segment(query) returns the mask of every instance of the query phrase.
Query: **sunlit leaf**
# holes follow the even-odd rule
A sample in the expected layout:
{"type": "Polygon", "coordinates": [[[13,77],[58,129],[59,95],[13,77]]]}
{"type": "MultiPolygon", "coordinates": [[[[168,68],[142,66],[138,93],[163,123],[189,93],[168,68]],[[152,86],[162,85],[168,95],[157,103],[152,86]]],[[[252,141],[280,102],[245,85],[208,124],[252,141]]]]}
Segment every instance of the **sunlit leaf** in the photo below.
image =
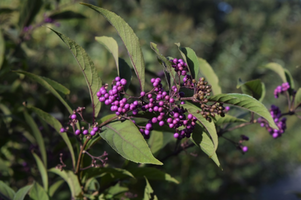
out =
{"type": "Polygon", "coordinates": [[[41,176],[44,188],[44,189],[47,193],[48,189],[48,177],[47,170],[44,165],[40,158],[33,152],[32,153],[33,155],[37,164],[37,166],[41,176]]]}
{"type": "Polygon", "coordinates": [[[25,186],[18,190],[14,196],[13,200],[24,200],[25,197],[31,188],[32,188],[33,184],[25,186]]]}
{"type": "Polygon", "coordinates": [[[232,105],[249,110],[253,112],[266,119],[268,122],[271,128],[275,129],[279,129],[275,123],[271,115],[267,109],[263,104],[252,97],[248,95],[242,94],[231,93],[229,94],[221,94],[213,96],[209,98],[209,101],[219,102],[228,104],[232,105]]]}
{"type": "Polygon", "coordinates": [[[18,71],[14,71],[12,72],[23,74],[25,75],[34,81],[38,82],[41,85],[51,92],[53,95],[57,97],[66,108],[69,112],[70,113],[72,113],[73,112],[69,105],[68,104],[54,88],[42,77],[31,73],[20,70],[16,70],[18,71]]]}
{"type": "Polygon", "coordinates": [[[193,114],[197,119],[203,126],[211,137],[212,140],[214,144],[216,150],[218,146],[218,137],[214,123],[212,122],[207,121],[200,113],[197,112],[201,110],[202,109],[192,104],[187,102],[188,103],[181,105],[186,109],[187,109],[189,113],[193,114]]]}
{"type": "Polygon", "coordinates": [[[49,188],[49,192],[48,192],[50,197],[52,197],[59,187],[64,183],[66,182],[64,180],[60,180],[52,184],[49,188]]]}
{"type": "Polygon", "coordinates": [[[265,87],[263,83],[258,79],[245,82],[244,82],[240,79],[239,78],[237,88],[241,88],[242,92],[251,96],[260,101],[262,101],[264,97],[265,93],[265,87]]]}
{"type": "Polygon", "coordinates": [[[125,158],[131,161],[138,163],[145,163],[161,165],[163,164],[153,156],[147,144],[142,135],[134,123],[129,120],[122,122],[119,121],[106,125],[104,131],[99,134],[105,139],[108,144],[118,153],[125,158]]]}
{"type": "Polygon", "coordinates": [[[32,117],[28,114],[26,110],[24,108],[24,115],[26,122],[30,127],[32,131],[32,133],[38,145],[42,158],[43,163],[46,168],[47,168],[47,159],[46,150],[44,142],[43,137],[37,125],[34,121],[32,117]]]}
{"type": "Polygon", "coordinates": [[[15,193],[13,189],[12,189],[2,181],[0,181],[0,197],[6,200],[13,200],[15,193]]]}
{"type": "Polygon", "coordinates": [[[116,67],[117,65],[118,76],[120,76],[119,72],[119,68],[118,53],[118,45],[115,39],[111,37],[103,36],[99,36],[101,37],[95,37],[95,40],[99,42],[101,44],[112,54],[115,61],[116,67]]]}
{"type": "Polygon", "coordinates": [[[36,200],[49,200],[49,195],[48,197],[47,193],[41,185],[36,182],[33,185],[33,186],[30,191],[29,195],[31,199],[36,200]]]}
{"type": "Polygon", "coordinates": [[[59,169],[53,168],[48,171],[54,173],[58,175],[66,181],[68,185],[71,192],[72,197],[74,198],[80,195],[81,193],[81,187],[77,177],[72,171],[62,170],[62,171],[59,169]]]}
{"type": "Polygon", "coordinates": [[[165,133],[160,131],[152,130],[151,133],[149,140],[148,138],[148,143],[151,150],[153,154],[157,153],[160,149],[164,148],[170,141],[175,140],[175,139],[171,133],[165,133]]]}
{"type": "Polygon", "coordinates": [[[58,35],[67,46],[76,60],[83,74],[86,81],[89,92],[92,105],[93,113],[93,117],[97,117],[101,107],[101,101],[100,103],[96,94],[99,90],[102,85],[102,82],[96,71],[94,64],[88,55],[85,50],[72,40],[66,36],[52,29],[51,30],[58,35]]]}
{"type": "Polygon", "coordinates": [[[212,141],[201,126],[197,123],[195,129],[195,130],[192,134],[192,139],[196,146],[200,147],[204,153],[205,153],[215,162],[218,167],[221,167],[217,155],[215,151],[215,147],[212,141]]]}
{"type": "Polygon", "coordinates": [[[215,117],[216,121],[216,123],[215,121],[216,126],[220,126],[224,124],[233,123],[241,123],[248,122],[245,119],[239,118],[226,114],[225,115],[224,117],[217,116],[215,117]]]}
{"type": "Polygon", "coordinates": [[[142,91],[144,91],[145,79],[145,66],[142,52],[138,38],[135,34],[131,27],[119,16],[114,13],[102,8],[91,5],[92,4],[81,3],[81,4],[91,8],[92,9],[101,14],[114,26],[122,40],[125,46],[135,72],[138,78],[141,90],[142,91]]]}
{"type": "Polygon", "coordinates": [[[31,106],[29,106],[30,109],[34,111],[37,115],[52,127],[56,130],[63,139],[67,146],[71,156],[72,162],[73,167],[75,167],[75,157],[73,148],[68,136],[66,132],[61,133],[60,130],[62,127],[61,123],[55,118],[49,114],[38,108],[31,106]]]}
{"type": "Polygon", "coordinates": [[[49,16],[50,19],[55,20],[63,20],[78,19],[85,19],[87,18],[83,15],[82,14],[71,11],[64,11],[62,12],[53,14],[49,16]]]}
{"type": "Polygon", "coordinates": [[[135,168],[129,168],[128,171],[132,173],[134,177],[139,178],[147,177],[150,180],[156,180],[172,182],[177,184],[180,182],[176,180],[176,179],[172,177],[168,174],[158,169],[150,167],[139,167],[135,168]]]}
{"type": "Polygon", "coordinates": [[[144,197],[143,200],[158,200],[157,196],[155,195],[153,190],[146,177],[145,176],[146,185],[144,193],[144,197]]]}
{"type": "Polygon", "coordinates": [[[202,74],[204,75],[206,79],[212,87],[212,93],[215,95],[220,94],[222,92],[221,88],[219,84],[219,80],[217,76],[212,68],[208,63],[207,61],[201,58],[198,58],[201,75],[202,74]]]}

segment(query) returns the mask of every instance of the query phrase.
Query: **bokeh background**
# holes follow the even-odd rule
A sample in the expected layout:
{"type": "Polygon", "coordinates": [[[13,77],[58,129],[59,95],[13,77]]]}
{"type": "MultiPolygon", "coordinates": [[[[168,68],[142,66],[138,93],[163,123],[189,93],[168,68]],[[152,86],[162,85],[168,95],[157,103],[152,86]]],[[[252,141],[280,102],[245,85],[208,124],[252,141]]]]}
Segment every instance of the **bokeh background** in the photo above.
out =
{"type": "MultiPolygon", "coordinates": [[[[181,57],[174,43],[180,42],[184,46],[193,48],[198,56],[204,58],[212,66],[220,80],[223,93],[241,92],[236,87],[238,78],[247,81],[259,78],[266,84],[266,97],[263,103],[268,107],[273,104],[279,106],[283,112],[287,110],[286,99],[282,97],[275,99],[273,93],[275,86],[282,84],[278,75],[261,67],[270,62],[277,62],[290,71],[295,81],[295,88],[301,86],[300,76],[301,50],[301,0],[254,0],[250,1],[232,0],[225,1],[213,0],[196,0],[192,1],[170,0],[87,0],[83,2],[99,6],[114,12],[120,16],[129,24],[140,39],[146,64],[147,75],[149,79],[162,73],[162,69],[149,45],[151,41],[158,44],[161,53],[166,56],[181,57]]],[[[117,74],[114,60],[110,53],[93,38],[97,36],[110,36],[118,41],[120,56],[128,61],[127,54],[115,29],[100,15],[81,5],[75,0],[44,0],[40,10],[34,16],[30,23],[20,25],[20,12],[28,2],[21,0],[0,0],[0,25],[5,45],[5,57],[0,73],[0,103],[11,111],[12,118],[3,117],[7,112],[1,105],[0,150],[0,179],[9,182],[12,187],[19,188],[31,181],[39,172],[30,164],[34,162],[29,150],[36,148],[29,143],[30,136],[26,133],[20,112],[24,101],[51,113],[59,113],[62,120],[69,118],[67,113],[56,99],[37,84],[21,76],[9,72],[9,70],[22,69],[55,80],[70,89],[71,93],[66,98],[75,106],[86,106],[89,113],[89,95],[81,72],[70,52],[59,38],[46,27],[50,27],[70,37],[85,49],[95,64],[99,75],[103,81],[109,83],[117,74]],[[50,16],[65,11],[72,11],[80,15],[66,15],[48,23],[45,19],[50,16]],[[7,119],[10,123],[8,128],[7,119]]],[[[222,138],[219,139],[220,145],[217,151],[223,170],[219,169],[204,153],[194,148],[166,161],[162,169],[180,181],[180,186],[170,183],[150,182],[159,199],[171,199],[178,200],[187,199],[276,200],[295,200],[301,191],[301,149],[300,119],[294,116],[288,116],[286,133],[278,139],[273,139],[266,130],[258,125],[254,125],[228,133],[226,137],[235,141],[239,140],[241,134],[249,135],[250,141],[243,143],[249,147],[247,154],[242,154],[233,144],[222,138]]],[[[62,147],[51,149],[51,145],[55,144],[59,139],[49,133],[47,143],[53,161],[49,163],[57,163],[59,153],[62,147]]],[[[157,157],[161,158],[174,147],[174,142],[165,147],[157,157]]],[[[62,192],[58,198],[63,199],[69,194],[62,192]]],[[[234,114],[240,111],[233,108],[230,112],[234,114]]],[[[132,86],[133,93],[138,89],[132,86]]],[[[104,111],[100,115],[104,115],[108,112],[104,111]]]]}

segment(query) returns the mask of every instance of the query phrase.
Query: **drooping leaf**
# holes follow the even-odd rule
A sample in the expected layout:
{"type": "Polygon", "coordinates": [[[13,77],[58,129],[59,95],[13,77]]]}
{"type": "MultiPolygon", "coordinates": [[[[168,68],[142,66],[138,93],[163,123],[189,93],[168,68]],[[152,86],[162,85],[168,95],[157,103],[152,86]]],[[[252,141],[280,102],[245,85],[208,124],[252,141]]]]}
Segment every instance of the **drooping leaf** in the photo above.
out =
{"type": "Polygon", "coordinates": [[[72,162],[73,167],[75,167],[75,156],[73,148],[68,136],[66,132],[61,133],[60,130],[62,126],[60,122],[55,118],[49,114],[38,108],[32,106],[28,107],[35,112],[40,118],[46,122],[52,127],[56,130],[63,139],[67,146],[71,156],[72,162]]]}
{"type": "Polygon", "coordinates": [[[2,33],[1,29],[0,32],[0,71],[4,60],[5,54],[5,43],[2,33]]]}
{"type": "Polygon", "coordinates": [[[44,77],[42,77],[46,82],[56,90],[64,94],[65,95],[66,95],[70,94],[70,90],[64,86],[57,82],[48,78],[44,77]]]}
{"type": "Polygon", "coordinates": [[[197,119],[203,126],[211,137],[212,140],[214,145],[215,149],[216,150],[218,146],[218,137],[215,126],[213,122],[208,122],[198,111],[202,110],[196,106],[192,104],[187,102],[188,103],[181,105],[186,109],[187,109],[189,113],[193,114],[197,119]]]}
{"type": "Polygon", "coordinates": [[[170,141],[175,140],[175,139],[171,133],[165,133],[160,131],[152,130],[150,137],[148,140],[148,143],[151,150],[153,154],[157,153],[160,149],[164,148],[170,141]]]}
{"type": "Polygon", "coordinates": [[[13,189],[12,189],[2,181],[0,179],[0,197],[6,200],[13,200],[15,193],[13,189]]]}
{"type": "Polygon", "coordinates": [[[89,179],[93,177],[98,177],[105,173],[109,174],[110,176],[111,177],[115,179],[121,179],[131,177],[131,178],[135,178],[130,172],[125,169],[115,168],[106,167],[104,168],[91,168],[83,172],[83,182],[84,182],[89,179]]]}
{"type": "Polygon", "coordinates": [[[143,200],[158,200],[157,196],[155,195],[153,190],[146,177],[145,176],[146,185],[144,193],[144,197],[143,200]]]}
{"type": "Polygon", "coordinates": [[[173,73],[174,71],[172,67],[172,65],[170,61],[164,56],[160,53],[157,47],[157,44],[151,42],[150,44],[151,48],[156,54],[159,61],[160,61],[164,68],[163,72],[164,72],[166,78],[166,82],[170,85],[170,89],[175,79],[174,73],[173,73]]]}
{"type": "Polygon", "coordinates": [[[74,198],[80,195],[81,193],[81,187],[77,177],[72,171],[62,170],[62,171],[59,169],[53,168],[48,171],[54,173],[58,175],[66,181],[68,185],[71,192],[72,197],[74,198]]]}
{"type": "Polygon", "coordinates": [[[114,196],[121,194],[129,190],[127,187],[124,187],[119,184],[121,183],[117,183],[117,184],[109,188],[107,192],[109,194],[105,196],[111,195],[110,196],[113,200],[114,198],[114,196]]]}
{"type": "Polygon", "coordinates": [[[101,37],[95,37],[96,42],[97,41],[105,47],[113,56],[113,58],[114,58],[118,73],[118,76],[120,76],[119,70],[118,53],[118,45],[115,39],[111,37],[103,36],[99,36],[101,37]]]}
{"type": "Polygon", "coordinates": [[[63,20],[78,19],[85,19],[87,18],[83,15],[82,14],[71,11],[64,11],[62,12],[53,14],[49,16],[50,19],[55,20],[63,20]]]}
{"type": "Polygon", "coordinates": [[[43,2],[42,0],[25,0],[21,1],[20,7],[21,9],[20,12],[18,25],[22,31],[24,27],[30,25],[33,20],[35,17],[37,13],[38,13],[42,6],[43,2]]]}
{"type": "Polygon", "coordinates": [[[264,66],[264,67],[273,71],[279,75],[283,82],[288,82],[290,86],[290,89],[288,90],[290,95],[294,94],[293,93],[294,85],[294,81],[289,71],[277,63],[270,63],[264,66]]]}
{"type": "Polygon", "coordinates": [[[198,58],[195,53],[191,48],[187,47],[180,47],[180,43],[176,43],[181,54],[185,62],[187,63],[189,71],[193,78],[197,80],[198,79],[199,71],[200,71],[198,58]]]}
{"type": "Polygon", "coordinates": [[[195,129],[195,130],[192,134],[192,139],[196,146],[200,147],[204,153],[205,153],[215,162],[217,166],[221,168],[220,163],[218,159],[217,155],[215,151],[215,147],[212,141],[201,126],[197,123],[195,129]]]}
{"type": "Polygon", "coordinates": [[[275,129],[279,130],[273,119],[271,115],[267,109],[263,104],[252,97],[248,95],[242,94],[231,93],[229,94],[221,94],[213,96],[209,98],[209,101],[219,102],[233,105],[242,108],[249,110],[255,113],[264,118],[269,122],[269,126],[274,129],[275,129]]]}
{"type": "Polygon", "coordinates": [[[13,200],[24,200],[25,197],[31,188],[32,188],[33,184],[25,186],[18,190],[14,196],[13,200]]]}
{"type": "Polygon", "coordinates": [[[147,177],[150,180],[156,180],[172,182],[178,184],[180,183],[176,180],[176,179],[172,177],[168,174],[158,169],[150,167],[139,167],[135,168],[129,168],[128,171],[132,173],[134,177],[139,178],[147,177]]]}
{"type": "Polygon", "coordinates": [[[67,46],[76,60],[81,70],[86,81],[89,92],[92,105],[93,113],[93,117],[95,118],[97,117],[101,107],[101,101],[100,103],[96,94],[99,90],[102,85],[102,82],[97,73],[94,64],[88,55],[85,50],[72,40],[66,36],[52,29],[51,30],[58,35],[67,46]]]}
{"type": "Polygon", "coordinates": [[[24,115],[26,122],[30,127],[32,131],[32,133],[38,145],[42,158],[43,163],[46,168],[47,168],[47,159],[46,150],[44,142],[43,137],[37,125],[34,121],[32,117],[27,113],[26,109],[24,109],[24,115]]]}
{"type": "Polygon", "coordinates": [[[102,8],[91,5],[92,4],[81,3],[81,4],[91,8],[92,9],[101,14],[114,26],[122,40],[125,46],[135,72],[138,78],[141,90],[142,91],[144,91],[145,79],[145,67],[144,60],[142,52],[138,38],[135,34],[131,27],[119,16],[114,13],[102,8]]]}
{"type": "Polygon", "coordinates": [[[240,79],[239,78],[237,88],[241,88],[242,92],[251,96],[260,101],[262,101],[264,97],[265,93],[265,87],[263,83],[258,79],[245,82],[244,82],[240,79]]]}
{"type": "Polygon", "coordinates": [[[36,200],[49,200],[49,195],[48,197],[47,193],[41,185],[36,182],[33,185],[33,186],[30,191],[29,195],[31,199],[36,200]]]}
{"type": "Polygon", "coordinates": [[[38,82],[41,85],[51,92],[53,95],[57,97],[66,108],[69,112],[70,113],[72,113],[73,112],[69,105],[68,104],[54,88],[47,82],[44,78],[34,74],[20,70],[16,70],[18,71],[14,71],[12,72],[23,74],[25,75],[34,81],[38,82]]]}
{"type": "Polygon", "coordinates": [[[139,163],[147,163],[151,164],[162,165],[162,163],[153,156],[147,144],[142,135],[134,123],[129,120],[122,122],[118,121],[113,123],[111,123],[105,126],[105,130],[100,134],[113,149],[122,156],[127,159],[134,162],[139,163]]]}
{"type": "Polygon", "coordinates": [[[200,71],[205,77],[206,79],[212,87],[212,93],[215,95],[222,93],[222,92],[221,88],[219,84],[219,80],[217,76],[212,68],[207,61],[201,58],[198,58],[200,71]]]}
{"type": "Polygon", "coordinates": [[[44,188],[44,189],[47,193],[48,189],[48,176],[47,171],[43,163],[39,157],[33,152],[32,153],[33,155],[37,164],[37,166],[41,176],[44,188]]]}
{"type": "Polygon", "coordinates": [[[66,182],[64,180],[60,180],[52,184],[49,188],[49,192],[48,192],[50,197],[53,197],[54,194],[60,186],[64,183],[66,182]]]}
{"type": "Polygon", "coordinates": [[[296,93],[295,98],[295,103],[294,104],[296,109],[299,105],[300,107],[301,101],[301,88],[299,88],[296,93]]]}
{"type": "Polygon", "coordinates": [[[216,126],[220,126],[224,124],[233,123],[241,123],[248,122],[245,119],[239,118],[226,114],[225,115],[224,117],[217,116],[215,117],[216,121],[216,123],[215,121],[216,126]]]}

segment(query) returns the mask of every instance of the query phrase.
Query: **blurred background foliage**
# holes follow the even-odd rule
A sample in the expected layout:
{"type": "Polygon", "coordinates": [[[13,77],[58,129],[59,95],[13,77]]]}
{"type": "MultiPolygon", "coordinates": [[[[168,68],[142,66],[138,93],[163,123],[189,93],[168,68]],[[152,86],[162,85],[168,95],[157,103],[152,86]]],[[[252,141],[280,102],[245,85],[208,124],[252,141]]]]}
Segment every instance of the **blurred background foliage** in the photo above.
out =
{"type": "MultiPolygon", "coordinates": [[[[283,112],[287,109],[284,97],[277,99],[273,97],[274,88],[282,82],[276,74],[261,67],[269,62],[277,62],[289,70],[296,81],[296,88],[300,87],[301,39],[301,2],[296,0],[256,0],[250,1],[230,0],[226,1],[212,0],[196,0],[192,1],[168,0],[86,0],[85,2],[99,6],[114,12],[120,16],[129,24],[140,39],[146,63],[147,74],[149,78],[162,75],[162,69],[149,45],[150,42],[157,43],[164,56],[181,57],[174,43],[178,42],[195,50],[198,56],[204,58],[213,68],[218,76],[224,93],[240,92],[236,87],[238,77],[245,81],[260,78],[266,85],[266,97],[263,102],[268,108],[272,104],[279,106],[283,112]]],[[[102,16],[79,4],[77,0],[37,0],[33,1],[19,0],[0,0],[0,27],[4,40],[5,54],[0,73],[0,112],[1,116],[0,129],[0,178],[16,189],[39,177],[30,150],[36,150],[24,119],[22,103],[25,101],[50,113],[55,113],[60,120],[67,121],[68,113],[57,99],[38,84],[20,75],[15,74],[9,71],[20,69],[53,79],[70,89],[70,94],[66,96],[74,108],[81,106],[89,107],[89,95],[81,72],[71,54],[60,39],[46,27],[50,27],[63,33],[74,40],[85,49],[95,63],[103,83],[109,83],[117,74],[114,60],[110,53],[93,38],[97,36],[110,36],[118,41],[120,56],[128,61],[126,52],[115,30],[102,16]],[[29,19],[20,17],[21,12],[28,12],[29,19]],[[74,14],[57,15],[65,11],[72,11],[74,14]],[[53,21],[47,21],[48,16],[52,16],[53,21]]],[[[282,138],[273,139],[264,128],[254,125],[239,129],[225,136],[231,140],[238,141],[242,133],[250,137],[250,141],[244,143],[249,147],[249,151],[243,156],[230,141],[220,137],[220,145],[217,152],[224,171],[219,170],[212,161],[199,150],[191,149],[166,161],[162,169],[181,181],[180,186],[167,183],[151,182],[158,199],[272,199],[271,193],[264,197],[260,196],[263,186],[280,180],[300,169],[301,157],[299,150],[301,142],[300,126],[296,117],[290,116],[287,123],[288,129],[282,138]]],[[[58,162],[60,153],[66,150],[56,135],[39,121],[40,128],[43,132],[48,152],[49,166],[53,168],[58,162]]],[[[160,159],[172,151],[175,143],[170,143],[156,156],[160,159]]],[[[293,192],[299,192],[293,189],[289,191],[276,191],[286,195],[284,199],[294,199],[293,192]]],[[[57,197],[62,200],[69,195],[64,188],[57,197]]],[[[103,142],[95,151],[110,149],[103,142]]],[[[112,166],[118,165],[118,159],[114,158],[109,154],[112,166]]],[[[104,108],[100,117],[108,113],[104,108]]],[[[134,94],[137,89],[132,85],[131,89],[134,94]]],[[[230,113],[235,114],[237,110],[233,108],[230,113]]]]}

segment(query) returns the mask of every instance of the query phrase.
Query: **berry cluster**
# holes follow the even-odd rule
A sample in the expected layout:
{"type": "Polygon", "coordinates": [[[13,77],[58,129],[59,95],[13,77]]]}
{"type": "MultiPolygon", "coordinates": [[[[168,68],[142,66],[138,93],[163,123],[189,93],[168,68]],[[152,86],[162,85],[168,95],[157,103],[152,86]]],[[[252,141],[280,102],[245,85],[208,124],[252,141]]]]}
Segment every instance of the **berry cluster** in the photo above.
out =
{"type": "Polygon", "coordinates": [[[244,135],[241,135],[241,140],[239,141],[238,148],[239,149],[244,153],[246,153],[248,151],[248,147],[247,146],[243,146],[242,143],[244,141],[248,141],[249,139],[250,138],[244,135]]]}
{"type": "MultiPolygon", "coordinates": [[[[83,117],[82,112],[85,108],[86,107],[78,107],[77,109],[73,111],[73,113],[69,116],[69,120],[68,125],[71,126],[75,135],[79,135],[81,134],[86,135],[91,134],[89,135],[94,136],[96,133],[100,131],[98,127],[97,128],[97,123],[96,123],[91,126],[89,124],[89,128],[87,130],[85,127],[81,127],[81,129],[80,130],[75,128],[78,121],[78,117],[77,114],[80,116],[82,121],[84,121],[83,117]]],[[[61,133],[65,132],[69,130],[69,128],[68,126],[66,127],[62,127],[60,130],[61,133]]]]}
{"type": "Polygon", "coordinates": [[[282,94],[290,88],[290,86],[288,82],[284,82],[286,83],[282,83],[282,85],[276,87],[274,91],[274,97],[277,98],[279,97],[279,94],[282,94]]]}
{"type": "Polygon", "coordinates": [[[261,118],[258,119],[259,124],[260,122],[261,127],[266,127],[266,128],[273,137],[276,138],[280,137],[284,132],[286,128],[286,118],[279,119],[281,118],[281,112],[279,108],[277,106],[273,105],[272,105],[270,111],[271,116],[272,116],[274,121],[278,127],[279,129],[280,130],[274,129],[272,129],[268,124],[265,119],[261,118]]]}

